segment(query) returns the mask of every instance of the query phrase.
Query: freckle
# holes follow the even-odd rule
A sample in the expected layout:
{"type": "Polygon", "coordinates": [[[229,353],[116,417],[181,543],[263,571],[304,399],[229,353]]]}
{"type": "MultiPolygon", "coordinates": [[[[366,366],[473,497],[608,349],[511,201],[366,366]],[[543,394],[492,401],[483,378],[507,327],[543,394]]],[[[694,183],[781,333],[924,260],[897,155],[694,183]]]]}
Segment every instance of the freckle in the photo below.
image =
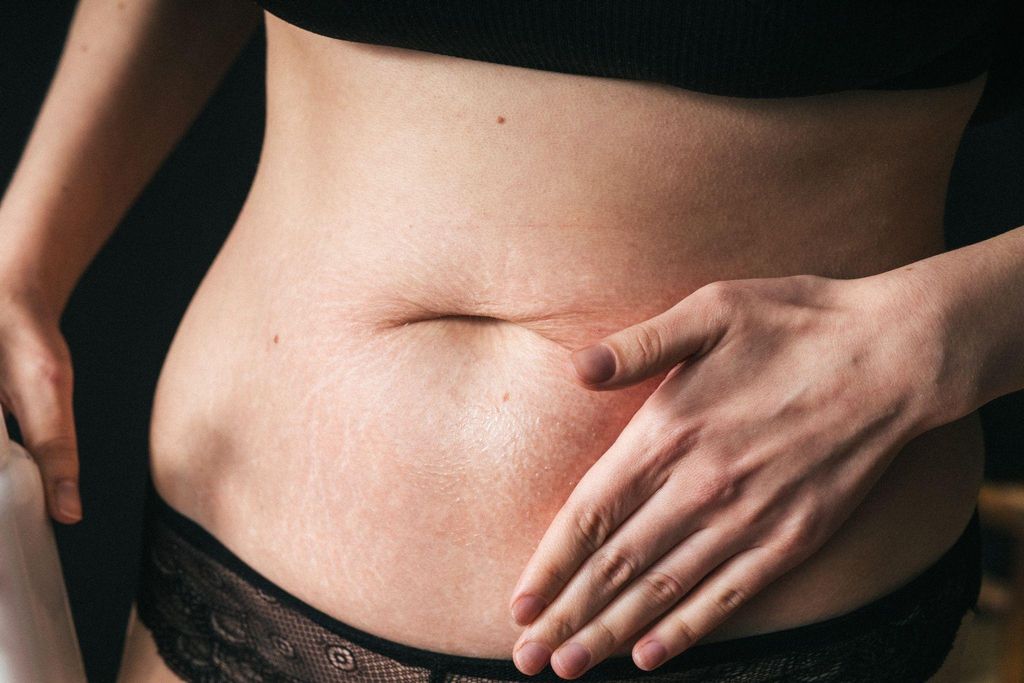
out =
{"type": "Polygon", "coordinates": [[[277,344],[279,341],[279,337],[276,333],[273,338],[273,343],[277,344]]]}
{"type": "Polygon", "coordinates": [[[505,392],[502,399],[504,403],[505,402],[509,400],[509,393],[507,392],[505,392]]]}
{"type": "Polygon", "coordinates": [[[81,44],[80,47],[80,51],[84,53],[89,51],[87,50],[89,49],[87,44],[81,44]]]}
{"type": "Polygon", "coordinates": [[[504,116],[500,116],[500,114],[497,118],[497,123],[499,124],[503,124],[506,120],[504,116]]]}

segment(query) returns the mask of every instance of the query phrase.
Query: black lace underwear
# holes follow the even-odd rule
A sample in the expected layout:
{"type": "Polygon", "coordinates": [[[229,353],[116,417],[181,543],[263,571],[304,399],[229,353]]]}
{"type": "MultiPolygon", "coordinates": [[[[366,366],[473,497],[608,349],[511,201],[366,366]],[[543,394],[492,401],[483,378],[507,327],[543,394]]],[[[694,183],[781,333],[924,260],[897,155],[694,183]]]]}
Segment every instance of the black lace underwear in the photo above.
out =
{"type": "MultiPolygon", "coordinates": [[[[423,650],[387,640],[334,619],[277,586],[241,560],[198,524],[171,508],[150,485],[144,555],[137,602],[138,616],[153,634],[159,653],[170,669],[185,680],[202,683],[314,683],[342,681],[450,683],[482,683],[490,681],[564,681],[549,667],[533,677],[522,674],[509,659],[484,659],[423,650]]],[[[981,549],[977,508],[963,534],[933,565],[898,589],[844,615],[780,631],[696,645],[649,672],[638,669],[627,654],[607,658],[574,680],[661,683],[772,682],[867,683],[927,681],[941,667],[965,612],[976,605],[981,579],[981,549]]]]}

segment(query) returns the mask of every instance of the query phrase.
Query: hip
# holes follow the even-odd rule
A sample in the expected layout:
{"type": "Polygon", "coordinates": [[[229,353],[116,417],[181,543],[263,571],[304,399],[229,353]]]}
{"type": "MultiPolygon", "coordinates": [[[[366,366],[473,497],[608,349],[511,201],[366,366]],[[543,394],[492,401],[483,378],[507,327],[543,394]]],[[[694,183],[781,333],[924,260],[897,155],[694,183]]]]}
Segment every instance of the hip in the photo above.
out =
{"type": "MultiPolygon", "coordinates": [[[[511,590],[537,542],[581,476],[608,448],[660,378],[618,392],[590,393],[576,387],[564,370],[568,349],[520,325],[493,319],[450,318],[407,325],[372,335],[365,331],[336,336],[329,353],[320,337],[295,342],[296,350],[283,351],[292,339],[285,330],[266,338],[266,356],[239,362],[229,355],[185,353],[195,333],[178,336],[161,377],[151,431],[151,462],[155,486],[174,508],[194,519],[272,581],[326,613],[365,630],[413,646],[472,656],[505,657],[521,630],[506,611],[511,590]],[[204,357],[204,373],[178,359],[204,357]]],[[[969,520],[982,475],[983,451],[979,421],[975,413],[911,440],[848,521],[818,553],[761,592],[709,637],[710,641],[782,629],[840,614],[894,589],[939,557],[969,520]]]]}
{"type": "MultiPolygon", "coordinates": [[[[150,491],[144,559],[138,599],[139,617],[149,630],[130,636],[129,659],[156,670],[190,679],[207,678],[214,672],[234,677],[321,681],[360,679],[454,681],[563,680],[546,670],[530,678],[520,673],[509,658],[468,657],[415,647],[381,637],[330,616],[278,586],[233,553],[205,529],[167,504],[157,492],[150,491]]],[[[629,655],[620,654],[600,663],[583,675],[584,680],[712,681],[727,680],[813,680],[874,681],[880,680],[937,681],[954,680],[971,608],[976,604],[981,580],[979,522],[976,508],[963,533],[936,561],[895,590],[841,615],[792,628],[710,643],[699,643],[652,671],[639,671],[629,655]]]]}

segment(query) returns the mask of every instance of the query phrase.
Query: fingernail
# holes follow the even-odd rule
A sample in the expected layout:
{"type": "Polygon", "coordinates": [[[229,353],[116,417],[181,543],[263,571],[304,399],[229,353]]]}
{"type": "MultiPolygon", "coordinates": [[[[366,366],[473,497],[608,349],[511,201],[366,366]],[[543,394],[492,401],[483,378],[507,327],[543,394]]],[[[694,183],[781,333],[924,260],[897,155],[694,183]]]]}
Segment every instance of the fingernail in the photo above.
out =
{"type": "Polygon", "coordinates": [[[663,662],[667,655],[665,647],[656,641],[648,641],[638,652],[635,661],[640,668],[644,670],[651,670],[663,662]]]}
{"type": "Polygon", "coordinates": [[[574,677],[580,674],[590,662],[591,657],[590,653],[585,647],[578,643],[570,643],[559,648],[555,656],[557,657],[559,668],[565,671],[567,676],[574,677]]]}
{"type": "Polygon", "coordinates": [[[56,499],[58,510],[63,514],[70,517],[80,518],[82,515],[77,483],[73,480],[65,479],[58,481],[55,488],[56,492],[56,499]]]}
{"type": "Polygon", "coordinates": [[[578,373],[587,381],[591,383],[599,383],[605,381],[613,376],[615,372],[615,360],[614,355],[609,347],[603,344],[598,344],[576,351],[572,356],[573,363],[578,373]]]}
{"type": "Polygon", "coordinates": [[[531,622],[542,610],[546,604],[544,600],[532,594],[528,594],[520,597],[515,601],[512,607],[513,616],[516,622],[520,625],[525,625],[531,622]]]}
{"type": "Polygon", "coordinates": [[[535,641],[528,641],[515,653],[513,657],[518,668],[524,673],[528,675],[533,675],[541,671],[545,666],[551,655],[550,649],[535,641]]]}

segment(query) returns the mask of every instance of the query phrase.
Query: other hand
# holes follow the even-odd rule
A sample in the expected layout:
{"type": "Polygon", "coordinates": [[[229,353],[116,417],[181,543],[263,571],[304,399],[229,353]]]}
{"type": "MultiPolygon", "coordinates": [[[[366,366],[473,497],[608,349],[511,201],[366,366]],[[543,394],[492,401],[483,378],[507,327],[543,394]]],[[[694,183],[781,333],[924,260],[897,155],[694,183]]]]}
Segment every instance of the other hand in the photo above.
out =
{"type": "Polygon", "coordinates": [[[592,390],[614,390],[670,370],[608,450],[582,477],[544,535],[523,572],[509,603],[518,624],[529,624],[513,648],[513,658],[522,672],[535,675],[549,663],[562,678],[576,678],[646,627],[631,651],[636,665],[648,671],[693,645],[765,586],[818,550],[852,513],[906,442],[929,428],[938,399],[943,340],[928,306],[895,275],[846,280],[801,275],[715,282],[702,287],[665,312],[616,333],[573,355],[577,380],[592,390]],[[611,352],[603,363],[596,353],[602,347],[611,352]]]}
{"type": "Polygon", "coordinates": [[[39,298],[25,292],[14,292],[3,286],[0,290],[0,404],[5,419],[11,413],[16,419],[26,448],[40,467],[47,507],[54,520],[68,524],[79,521],[82,516],[78,482],[79,471],[76,438],[72,412],[72,367],[68,347],[59,329],[58,316],[49,311],[39,298]]]}

